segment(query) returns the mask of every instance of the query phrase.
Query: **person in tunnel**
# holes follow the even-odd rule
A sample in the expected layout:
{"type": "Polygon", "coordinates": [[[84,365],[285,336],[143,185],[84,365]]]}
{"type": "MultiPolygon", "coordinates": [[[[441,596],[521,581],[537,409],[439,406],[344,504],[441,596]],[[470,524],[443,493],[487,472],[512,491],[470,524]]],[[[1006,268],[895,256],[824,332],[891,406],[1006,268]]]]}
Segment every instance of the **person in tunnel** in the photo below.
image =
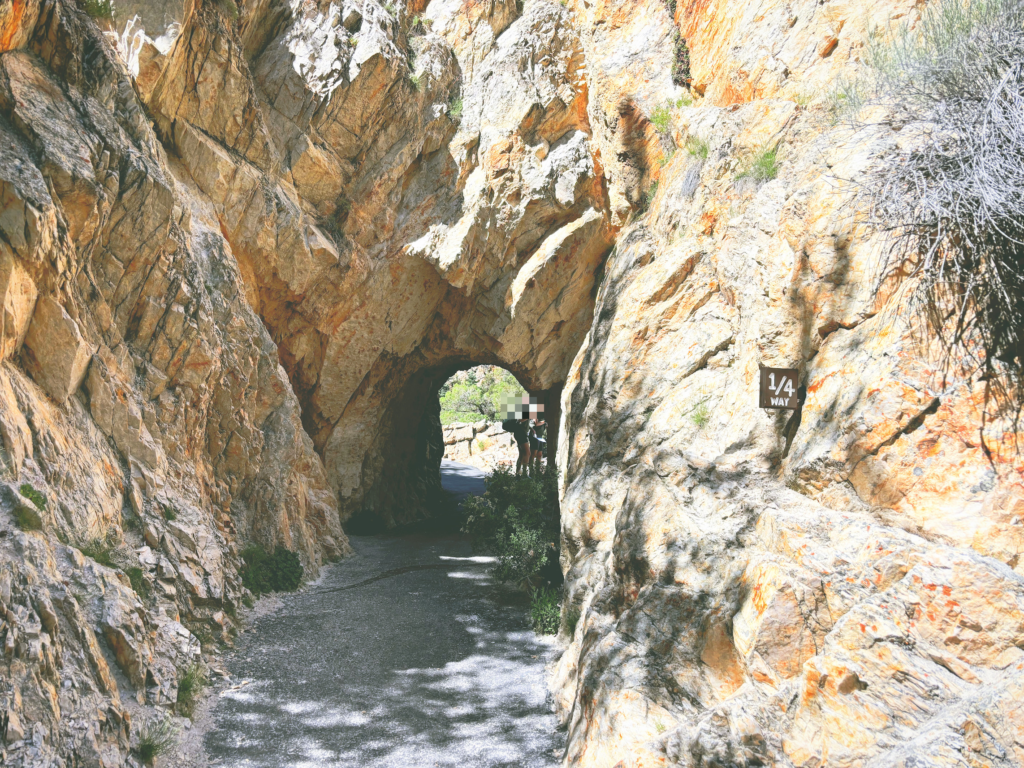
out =
{"type": "Polygon", "coordinates": [[[529,440],[530,459],[533,463],[533,473],[540,476],[541,470],[541,459],[545,452],[547,442],[545,438],[546,426],[546,421],[534,419],[530,419],[529,440]]]}
{"type": "Polygon", "coordinates": [[[515,420],[511,431],[518,449],[518,458],[516,466],[516,476],[529,471],[531,455],[530,442],[530,421],[529,414],[527,411],[522,417],[515,420]]]}

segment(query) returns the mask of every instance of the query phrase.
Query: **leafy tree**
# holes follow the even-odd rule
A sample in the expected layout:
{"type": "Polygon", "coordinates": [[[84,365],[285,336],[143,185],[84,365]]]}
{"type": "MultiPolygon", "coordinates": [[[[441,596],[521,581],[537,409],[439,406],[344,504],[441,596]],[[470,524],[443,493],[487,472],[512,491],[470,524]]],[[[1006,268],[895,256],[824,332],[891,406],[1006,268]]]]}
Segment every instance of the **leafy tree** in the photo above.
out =
{"type": "Polygon", "coordinates": [[[493,366],[478,366],[455,374],[440,388],[441,417],[442,425],[456,422],[497,421],[505,418],[504,403],[508,397],[522,396],[525,392],[513,375],[504,369],[493,366]]]}

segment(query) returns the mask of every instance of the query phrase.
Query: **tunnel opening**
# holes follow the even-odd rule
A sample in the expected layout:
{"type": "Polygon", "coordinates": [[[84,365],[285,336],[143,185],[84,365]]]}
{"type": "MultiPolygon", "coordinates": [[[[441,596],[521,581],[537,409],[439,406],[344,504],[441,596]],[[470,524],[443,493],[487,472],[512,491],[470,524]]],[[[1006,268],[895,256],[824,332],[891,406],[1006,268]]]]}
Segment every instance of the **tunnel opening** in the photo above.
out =
{"type": "Polygon", "coordinates": [[[348,535],[369,535],[396,530],[455,530],[459,524],[458,500],[442,488],[442,463],[446,457],[454,461],[469,459],[467,463],[487,472],[498,464],[514,468],[518,452],[513,435],[501,429],[505,399],[531,397],[544,407],[541,466],[554,472],[561,385],[538,390],[528,376],[502,365],[470,359],[455,359],[411,373],[388,407],[382,410],[379,421],[378,455],[385,457],[373,471],[376,480],[362,499],[358,508],[343,524],[348,535]],[[445,427],[461,429],[461,438],[472,432],[468,450],[457,451],[453,442],[446,446],[445,427]],[[484,461],[474,461],[473,450],[487,453],[484,461]]]}

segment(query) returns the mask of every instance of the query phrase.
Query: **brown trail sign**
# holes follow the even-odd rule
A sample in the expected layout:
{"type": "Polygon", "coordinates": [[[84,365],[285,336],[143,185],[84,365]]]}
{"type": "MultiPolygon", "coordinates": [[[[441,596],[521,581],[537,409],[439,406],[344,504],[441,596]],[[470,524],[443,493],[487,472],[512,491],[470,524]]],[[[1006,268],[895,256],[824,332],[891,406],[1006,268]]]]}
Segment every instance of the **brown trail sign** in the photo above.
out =
{"type": "Polygon", "coordinates": [[[799,373],[797,369],[767,368],[760,368],[760,387],[759,408],[770,409],[776,408],[797,410],[800,406],[798,390],[799,373]]]}

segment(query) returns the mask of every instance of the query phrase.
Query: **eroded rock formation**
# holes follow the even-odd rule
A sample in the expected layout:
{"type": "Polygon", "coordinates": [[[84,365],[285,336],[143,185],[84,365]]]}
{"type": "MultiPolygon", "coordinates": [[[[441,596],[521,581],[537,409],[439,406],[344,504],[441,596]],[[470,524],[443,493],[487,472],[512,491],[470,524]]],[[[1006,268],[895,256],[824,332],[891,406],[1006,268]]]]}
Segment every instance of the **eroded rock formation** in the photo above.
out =
{"type": "Polygon", "coordinates": [[[571,765],[909,765],[912,757],[933,764],[1021,765],[1024,760],[1024,583],[1021,462],[997,423],[987,458],[977,436],[984,393],[968,383],[943,384],[891,286],[875,291],[881,240],[855,218],[843,180],[880,161],[899,138],[891,127],[853,136],[824,122],[818,99],[832,77],[856,69],[864,37],[875,26],[920,13],[912,0],[855,4],[683,2],[600,1],[254,2],[125,3],[108,22],[69,0],[9,0],[0,6],[0,356],[0,432],[3,442],[0,632],[5,654],[0,696],[8,763],[122,765],[146,708],[174,702],[179,671],[198,653],[197,637],[229,633],[241,592],[238,550],[250,541],[298,549],[309,572],[348,549],[340,523],[359,513],[393,525],[420,517],[429,505],[443,448],[436,388],[459,367],[500,364],[563,411],[560,454],[568,612],[580,614],[554,682],[571,765]],[[808,400],[797,418],[756,410],[758,364],[799,367],[808,400]],[[80,552],[113,542],[116,565],[138,567],[152,595],[143,598],[122,573],[80,552]],[[736,179],[756,152],[780,145],[778,179],[736,179]],[[671,78],[679,34],[689,42],[693,98],[671,78]],[[43,494],[41,509],[18,491],[24,483],[43,494]],[[663,135],[649,119],[659,107],[669,115],[663,135]]]}

